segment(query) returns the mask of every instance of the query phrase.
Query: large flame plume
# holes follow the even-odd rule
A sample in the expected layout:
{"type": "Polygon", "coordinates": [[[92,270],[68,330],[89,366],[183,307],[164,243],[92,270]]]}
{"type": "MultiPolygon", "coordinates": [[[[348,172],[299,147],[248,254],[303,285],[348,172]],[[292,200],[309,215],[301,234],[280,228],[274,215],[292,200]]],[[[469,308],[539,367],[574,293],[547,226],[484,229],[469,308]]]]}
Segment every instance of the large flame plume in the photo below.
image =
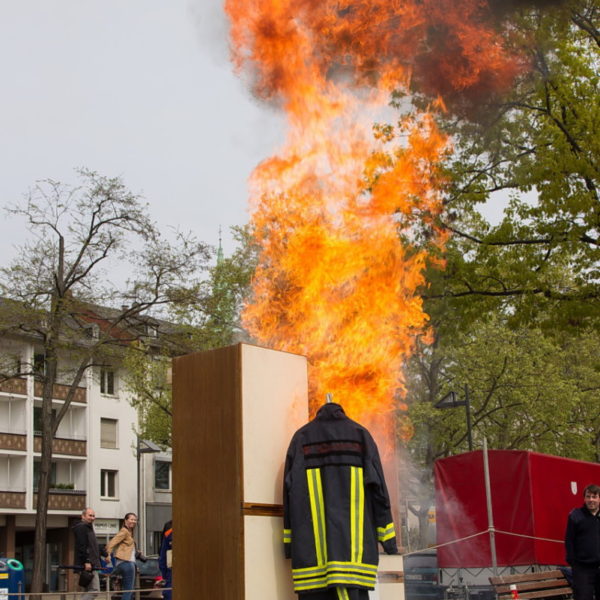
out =
{"type": "Polygon", "coordinates": [[[430,113],[419,114],[393,128],[382,128],[373,136],[372,123],[384,115],[391,90],[416,85],[425,93],[450,99],[455,95],[495,91],[509,84],[520,64],[503,50],[484,1],[471,0],[226,0],[235,62],[253,74],[255,94],[281,106],[288,116],[289,130],[284,149],[258,166],[251,178],[252,221],[262,253],[255,277],[252,302],[245,308],[244,321],[252,335],[269,347],[307,355],[310,363],[311,409],[321,404],[329,391],[354,418],[373,424],[373,417],[396,411],[403,390],[402,365],[411,353],[416,336],[427,334],[427,318],[417,291],[424,283],[424,269],[434,249],[442,249],[446,238],[434,223],[442,210],[441,191],[443,182],[437,166],[449,146],[430,113]]]}

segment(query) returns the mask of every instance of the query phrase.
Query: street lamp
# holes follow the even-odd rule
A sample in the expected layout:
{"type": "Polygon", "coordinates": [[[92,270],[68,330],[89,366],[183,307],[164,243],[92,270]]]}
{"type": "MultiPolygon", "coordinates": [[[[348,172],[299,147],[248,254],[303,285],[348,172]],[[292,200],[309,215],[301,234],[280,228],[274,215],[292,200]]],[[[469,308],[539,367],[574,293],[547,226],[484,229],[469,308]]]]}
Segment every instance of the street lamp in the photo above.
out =
{"type": "Polygon", "coordinates": [[[157,453],[163,450],[155,443],[149,440],[141,439],[139,435],[137,435],[136,453],[137,467],[137,511],[138,515],[137,534],[137,538],[138,550],[145,552],[145,543],[143,548],[142,545],[142,527],[145,527],[145,508],[143,519],[142,517],[141,494],[141,455],[147,453],[157,453]]]}
{"type": "Polygon", "coordinates": [[[434,405],[434,407],[440,409],[460,407],[465,405],[468,442],[469,451],[473,451],[470,402],[468,385],[464,385],[465,400],[458,400],[456,392],[452,391],[448,392],[443,398],[434,405]]]}

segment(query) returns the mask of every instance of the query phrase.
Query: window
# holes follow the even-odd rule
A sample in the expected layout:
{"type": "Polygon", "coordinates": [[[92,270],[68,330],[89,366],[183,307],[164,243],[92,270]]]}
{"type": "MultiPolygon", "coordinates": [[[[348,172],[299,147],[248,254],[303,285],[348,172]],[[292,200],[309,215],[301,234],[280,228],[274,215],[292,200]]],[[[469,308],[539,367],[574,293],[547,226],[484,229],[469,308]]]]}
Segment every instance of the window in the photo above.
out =
{"type": "Polygon", "coordinates": [[[117,498],[117,479],[118,471],[112,470],[106,470],[102,469],[101,472],[101,497],[106,498],[117,498]]]}
{"type": "Polygon", "coordinates": [[[162,542],[164,535],[162,531],[153,531],[149,541],[150,543],[150,554],[159,554],[162,542]]]}
{"type": "MultiPolygon", "coordinates": [[[[35,459],[33,467],[33,481],[34,491],[38,491],[37,490],[39,486],[40,470],[40,461],[35,459]]],[[[54,488],[56,484],[57,478],[57,463],[52,461],[51,465],[49,481],[50,479],[50,488],[54,488]]]]}
{"type": "MultiPolygon", "coordinates": [[[[42,406],[34,406],[33,411],[33,423],[34,435],[42,435],[42,406]]],[[[52,409],[52,418],[54,419],[56,416],[56,409],[52,409]]]]}
{"type": "Polygon", "coordinates": [[[118,420],[114,419],[106,418],[101,418],[101,448],[109,448],[113,449],[117,448],[117,428],[118,420]]]}
{"type": "Polygon", "coordinates": [[[46,368],[46,364],[45,355],[42,353],[34,353],[33,367],[34,375],[41,377],[45,376],[46,368]]]}
{"type": "Polygon", "coordinates": [[[158,460],[155,460],[154,469],[155,489],[162,490],[171,490],[171,462],[158,460]]]}
{"type": "Polygon", "coordinates": [[[94,339],[99,339],[99,328],[98,324],[94,323],[87,325],[84,327],[84,331],[87,337],[94,339]]]}
{"type": "Polygon", "coordinates": [[[109,395],[115,395],[115,376],[113,368],[101,368],[100,375],[100,390],[102,394],[109,395]]]}

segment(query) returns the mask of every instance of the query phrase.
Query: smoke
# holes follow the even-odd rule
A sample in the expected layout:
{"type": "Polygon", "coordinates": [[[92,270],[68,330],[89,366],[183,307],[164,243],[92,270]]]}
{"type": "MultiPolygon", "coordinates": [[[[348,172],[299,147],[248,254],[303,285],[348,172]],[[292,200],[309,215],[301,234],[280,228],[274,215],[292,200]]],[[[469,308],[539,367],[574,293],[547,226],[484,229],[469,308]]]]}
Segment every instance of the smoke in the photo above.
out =
{"type": "Polygon", "coordinates": [[[215,3],[203,3],[191,4],[188,8],[189,15],[195,26],[198,34],[196,39],[202,50],[204,56],[208,56],[214,65],[221,67],[230,65],[230,51],[227,42],[229,23],[221,8],[215,3]]]}
{"type": "Polygon", "coordinates": [[[446,104],[462,112],[473,108],[481,99],[493,97],[509,89],[517,76],[529,69],[529,59],[510,47],[504,34],[515,11],[531,8],[549,10],[561,4],[564,0],[411,0],[396,2],[386,0],[301,0],[276,2],[252,0],[227,0],[226,7],[232,19],[232,41],[238,66],[252,71],[255,95],[265,100],[279,100],[283,106],[294,88],[295,73],[310,70],[315,81],[321,81],[356,89],[363,87],[391,90],[395,87],[405,87],[410,77],[411,89],[433,98],[441,96],[446,104]],[[298,54],[299,48],[304,61],[301,65],[279,60],[283,56],[290,58],[298,54]]]}

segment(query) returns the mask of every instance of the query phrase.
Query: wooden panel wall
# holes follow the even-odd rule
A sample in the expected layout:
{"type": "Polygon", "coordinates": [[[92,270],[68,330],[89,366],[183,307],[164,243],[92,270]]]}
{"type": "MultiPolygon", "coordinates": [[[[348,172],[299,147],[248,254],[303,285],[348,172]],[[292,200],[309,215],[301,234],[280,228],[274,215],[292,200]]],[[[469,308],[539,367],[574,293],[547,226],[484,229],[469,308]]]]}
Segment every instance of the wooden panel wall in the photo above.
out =
{"type": "Polygon", "coordinates": [[[292,434],[308,419],[306,357],[244,344],[176,358],[173,364],[173,583],[176,600],[294,600],[289,560],[284,559],[282,539],[282,476],[286,449],[292,434]]]}
{"type": "Polygon", "coordinates": [[[239,522],[242,497],[242,465],[241,446],[242,432],[240,391],[241,387],[240,345],[180,357],[173,361],[173,518],[174,522],[173,547],[173,580],[176,600],[193,600],[213,598],[221,600],[244,600],[243,559],[243,532],[239,522]]]}

